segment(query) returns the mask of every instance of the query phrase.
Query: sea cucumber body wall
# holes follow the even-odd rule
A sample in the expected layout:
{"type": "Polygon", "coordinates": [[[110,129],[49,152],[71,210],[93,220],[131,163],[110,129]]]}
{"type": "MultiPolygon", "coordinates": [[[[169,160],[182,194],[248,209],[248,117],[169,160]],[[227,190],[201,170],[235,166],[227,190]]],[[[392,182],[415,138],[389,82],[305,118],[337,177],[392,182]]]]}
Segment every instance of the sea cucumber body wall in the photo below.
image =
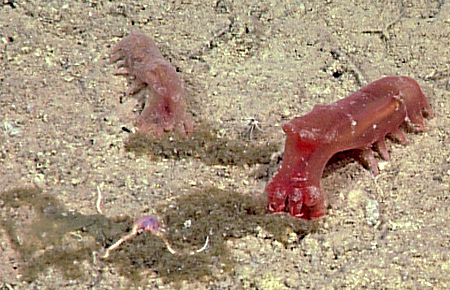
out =
{"type": "Polygon", "coordinates": [[[153,134],[159,135],[165,131],[171,131],[175,130],[185,136],[193,131],[193,127],[192,122],[185,110],[184,103],[184,85],[175,68],[167,61],[163,57],[155,43],[152,39],[138,32],[134,32],[120,41],[112,51],[110,63],[117,62],[119,69],[117,74],[129,75],[134,78],[134,82],[127,91],[127,95],[134,94],[145,89],[148,96],[144,109],[137,119],[137,126],[140,133],[153,134]]]}
{"type": "Polygon", "coordinates": [[[431,117],[432,112],[418,85],[413,79],[406,77],[386,77],[370,84],[347,97],[329,105],[316,105],[311,112],[301,117],[297,117],[282,126],[287,136],[283,161],[278,170],[266,188],[268,199],[268,211],[273,212],[283,212],[287,211],[293,216],[306,219],[318,218],[324,214],[325,197],[320,185],[320,180],[326,164],[331,157],[338,152],[354,149],[360,150],[367,159],[374,175],[378,175],[378,168],[373,155],[372,148],[374,144],[383,158],[389,161],[389,157],[384,140],[387,134],[391,134],[401,139],[402,143],[406,143],[406,137],[399,129],[400,125],[407,120],[420,131],[424,128],[422,115],[424,111],[431,117]]]}

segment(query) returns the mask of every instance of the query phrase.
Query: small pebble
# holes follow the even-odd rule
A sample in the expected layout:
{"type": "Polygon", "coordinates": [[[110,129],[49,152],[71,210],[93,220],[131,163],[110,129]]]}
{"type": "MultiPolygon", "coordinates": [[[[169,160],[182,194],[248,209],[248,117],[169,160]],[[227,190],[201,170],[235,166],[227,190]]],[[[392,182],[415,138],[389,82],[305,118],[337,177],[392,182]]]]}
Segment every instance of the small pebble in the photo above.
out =
{"type": "Polygon", "coordinates": [[[3,123],[3,126],[7,134],[11,137],[21,137],[23,134],[22,130],[18,128],[17,124],[14,122],[11,121],[7,121],[3,123]]]}
{"type": "Polygon", "coordinates": [[[379,205],[377,200],[370,199],[367,201],[366,208],[366,220],[369,225],[373,226],[377,223],[379,218],[379,214],[378,205],[379,205]]]}

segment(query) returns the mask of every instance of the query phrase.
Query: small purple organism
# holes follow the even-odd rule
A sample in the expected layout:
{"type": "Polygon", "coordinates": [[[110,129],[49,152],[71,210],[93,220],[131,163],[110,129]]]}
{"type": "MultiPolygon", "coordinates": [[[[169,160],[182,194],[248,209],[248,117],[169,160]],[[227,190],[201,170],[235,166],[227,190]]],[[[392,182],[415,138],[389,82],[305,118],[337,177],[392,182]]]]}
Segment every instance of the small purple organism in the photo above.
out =
{"type": "Polygon", "coordinates": [[[105,258],[109,257],[111,251],[117,248],[123,243],[128,240],[134,237],[141,232],[149,231],[155,235],[161,237],[171,253],[175,255],[176,251],[173,251],[164,235],[165,231],[163,228],[161,228],[157,219],[158,218],[148,215],[146,215],[137,219],[134,223],[131,232],[121,238],[115,243],[106,249],[105,253],[101,258],[105,258]]]}
{"type": "MultiPolygon", "coordinates": [[[[157,218],[151,215],[147,215],[137,219],[133,224],[132,230],[128,234],[121,238],[114,244],[107,248],[102,258],[108,258],[111,251],[119,247],[123,243],[128,240],[138,235],[139,233],[149,231],[156,236],[160,237],[163,241],[167,248],[171,254],[179,254],[179,252],[173,249],[165,235],[166,231],[165,229],[161,227],[157,218]]],[[[209,242],[209,237],[207,237],[205,244],[201,249],[194,251],[190,252],[191,255],[197,253],[204,251],[207,247],[209,242]]]]}
{"type": "Polygon", "coordinates": [[[150,231],[154,233],[162,230],[163,231],[165,230],[161,228],[158,221],[154,216],[147,215],[137,219],[134,223],[134,225],[138,227],[138,230],[146,231],[150,231]]]}

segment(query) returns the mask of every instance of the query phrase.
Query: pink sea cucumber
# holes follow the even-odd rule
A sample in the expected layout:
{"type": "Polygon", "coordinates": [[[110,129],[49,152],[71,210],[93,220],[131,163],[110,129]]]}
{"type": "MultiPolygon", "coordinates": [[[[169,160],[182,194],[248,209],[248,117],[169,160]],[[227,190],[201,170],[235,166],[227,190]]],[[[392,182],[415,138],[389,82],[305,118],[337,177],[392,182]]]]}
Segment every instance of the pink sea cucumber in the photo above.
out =
{"type": "Polygon", "coordinates": [[[184,104],[184,86],[176,70],[163,56],[152,39],[138,32],[133,32],[128,36],[121,40],[114,48],[111,53],[110,63],[118,62],[119,69],[116,74],[130,75],[135,81],[127,91],[127,95],[134,94],[145,88],[149,89],[150,95],[141,114],[137,117],[137,124],[139,132],[144,133],[152,133],[158,135],[166,131],[171,131],[176,130],[184,136],[193,131],[193,125],[191,119],[186,112],[184,104]]]}
{"type": "Polygon", "coordinates": [[[287,136],[283,160],[277,172],[267,185],[266,190],[268,198],[267,208],[271,213],[288,211],[294,217],[306,219],[318,218],[324,214],[325,196],[320,184],[323,171],[329,159],[338,152],[353,149],[359,149],[367,159],[374,175],[378,175],[378,166],[373,154],[372,147],[376,147],[383,158],[389,161],[389,156],[384,139],[388,135],[392,135],[405,144],[407,140],[405,135],[399,128],[405,121],[409,126],[417,131],[424,131],[423,112],[432,119],[433,113],[425,97],[416,81],[410,77],[402,76],[389,76],[373,82],[345,98],[328,105],[316,105],[311,112],[303,116],[295,118],[283,125],[283,129],[287,136]]]}

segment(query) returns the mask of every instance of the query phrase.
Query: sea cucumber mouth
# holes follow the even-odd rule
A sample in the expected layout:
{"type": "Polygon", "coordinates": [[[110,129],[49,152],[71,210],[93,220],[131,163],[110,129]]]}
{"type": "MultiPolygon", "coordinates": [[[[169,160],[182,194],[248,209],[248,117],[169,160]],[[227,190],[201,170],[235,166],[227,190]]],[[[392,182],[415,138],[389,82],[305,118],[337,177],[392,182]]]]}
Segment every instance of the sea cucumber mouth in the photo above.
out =
{"type": "Polygon", "coordinates": [[[270,202],[269,204],[268,202],[267,208],[269,211],[269,212],[273,213],[282,212],[286,212],[286,206],[285,204],[281,204],[274,202],[270,202]]]}
{"type": "Polygon", "coordinates": [[[298,205],[291,206],[289,211],[290,215],[296,218],[303,218],[310,219],[306,216],[305,215],[305,209],[304,211],[302,203],[299,207],[298,205]]]}

